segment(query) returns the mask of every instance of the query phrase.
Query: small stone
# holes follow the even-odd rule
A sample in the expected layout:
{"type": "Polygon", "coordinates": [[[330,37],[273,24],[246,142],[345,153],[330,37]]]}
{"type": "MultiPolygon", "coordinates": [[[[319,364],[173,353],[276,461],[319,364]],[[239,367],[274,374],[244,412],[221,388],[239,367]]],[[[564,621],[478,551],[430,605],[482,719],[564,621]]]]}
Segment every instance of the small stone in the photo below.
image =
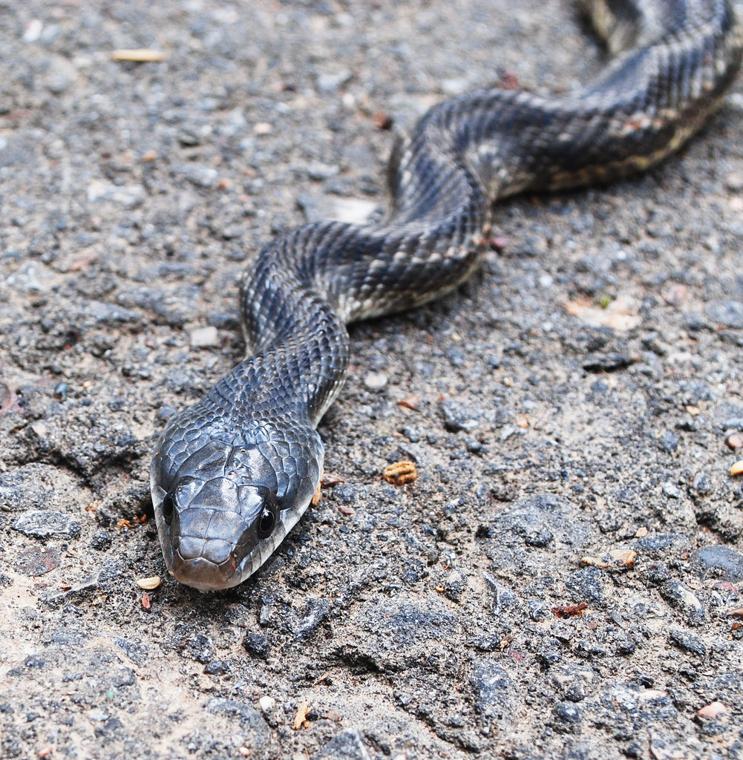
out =
{"type": "Polygon", "coordinates": [[[262,712],[266,713],[272,711],[276,704],[276,700],[270,696],[265,695],[259,698],[259,706],[262,712]]]}
{"type": "Polygon", "coordinates": [[[743,172],[730,172],[725,178],[725,185],[726,189],[732,192],[738,192],[743,191],[743,172]]]}
{"type": "Polygon", "coordinates": [[[705,611],[703,606],[698,597],[694,594],[679,581],[673,579],[669,579],[660,585],[659,590],[664,599],[672,606],[684,612],[687,619],[691,624],[698,625],[705,621],[705,611]]]}
{"type": "Polygon", "coordinates": [[[263,634],[257,633],[247,633],[243,641],[243,647],[252,655],[261,658],[266,658],[269,651],[269,644],[267,638],[263,634]]]}
{"type": "Polygon", "coordinates": [[[743,329],[743,302],[730,300],[724,301],[716,301],[708,305],[705,311],[707,317],[712,321],[725,327],[736,329],[743,329]]]}
{"type": "Polygon", "coordinates": [[[554,707],[555,715],[563,722],[571,724],[578,724],[581,720],[581,712],[578,706],[571,702],[566,701],[557,703],[554,707]]]}
{"type": "Polygon", "coordinates": [[[112,536],[106,529],[99,529],[92,537],[90,543],[91,548],[100,551],[106,551],[112,544],[112,536]]]}
{"type": "Polygon", "coordinates": [[[703,720],[714,720],[728,713],[729,709],[723,702],[715,701],[701,708],[697,712],[697,717],[703,720]]]}
{"type": "Polygon", "coordinates": [[[479,714],[487,718],[503,718],[511,714],[513,707],[514,685],[512,679],[504,668],[495,661],[483,660],[475,664],[470,682],[475,698],[475,706],[479,714]]]}
{"type": "Polygon", "coordinates": [[[330,610],[330,604],[327,599],[317,598],[311,598],[308,602],[305,616],[301,621],[296,631],[296,638],[302,640],[309,639],[323,621],[327,618],[330,610]]]}
{"type": "Polygon", "coordinates": [[[676,499],[680,499],[682,496],[680,489],[676,485],[670,481],[666,481],[663,485],[663,494],[669,498],[676,499]]]}
{"type": "Polygon", "coordinates": [[[725,443],[731,450],[735,451],[743,448],[743,434],[736,432],[734,432],[727,435],[725,439],[725,443]]]}
{"type": "Polygon", "coordinates": [[[23,574],[30,577],[38,577],[52,571],[58,567],[60,562],[60,552],[56,549],[49,547],[31,547],[20,554],[15,564],[17,570],[23,574]]]}
{"type": "Polygon", "coordinates": [[[694,555],[694,560],[699,566],[703,573],[712,572],[731,582],[737,582],[743,580],[743,555],[727,545],[709,545],[698,550],[694,555]]]}
{"type": "Polygon", "coordinates": [[[311,760],[370,760],[370,756],[362,740],[361,735],[358,730],[353,729],[344,731],[338,734],[325,744],[316,752],[311,756],[311,760]]]}
{"type": "Polygon", "coordinates": [[[364,378],[364,384],[368,389],[376,391],[384,388],[388,382],[388,377],[385,373],[379,372],[368,372],[364,378]]]}
{"type": "Polygon", "coordinates": [[[212,660],[206,664],[204,668],[204,673],[211,675],[223,675],[229,672],[229,664],[222,660],[212,660]]]}
{"type": "Polygon", "coordinates": [[[181,175],[195,186],[203,188],[211,188],[215,186],[218,178],[218,171],[212,167],[204,164],[194,163],[180,165],[178,171],[181,175]]]}
{"type": "Polygon", "coordinates": [[[739,460],[732,465],[729,471],[730,476],[735,477],[743,475],[743,460],[739,460]]]}
{"type": "Polygon", "coordinates": [[[692,483],[692,487],[695,492],[701,496],[709,495],[712,491],[712,483],[708,474],[704,472],[698,472],[695,476],[692,483]]]}
{"type": "Polygon", "coordinates": [[[204,348],[219,346],[219,337],[216,327],[210,326],[193,329],[190,334],[190,345],[194,348],[204,348]]]}
{"type": "Polygon", "coordinates": [[[267,135],[272,133],[273,129],[272,124],[265,122],[257,122],[253,127],[253,131],[255,135],[262,136],[267,135]]]}
{"type": "Polygon", "coordinates": [[[81,533],[81,523],[64,512],[49,510],[29,510],[18,517],[11,527],[15,530],[31,537],[43,539],[54,537],[75,538],[81,533]]]}
{"type": "Polygon", "coordinates": [[[672,629],[669,634],[672,642],[681,649],[689,652],[701,657],[705,656],[706,652],[706,647],[700,638],[679,629],[672,629]]]}

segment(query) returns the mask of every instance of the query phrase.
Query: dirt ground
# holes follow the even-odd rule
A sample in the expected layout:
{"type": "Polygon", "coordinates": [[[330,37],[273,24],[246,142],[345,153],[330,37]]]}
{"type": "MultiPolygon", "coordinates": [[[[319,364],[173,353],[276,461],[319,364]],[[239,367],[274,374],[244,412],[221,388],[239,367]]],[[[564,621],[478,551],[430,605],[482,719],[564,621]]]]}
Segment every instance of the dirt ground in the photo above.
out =
{"type": "Polygon", "coordinates": [[[150,451],[169,414],[195,400],[241,356],[236,281],[246,262],[272,233],[342,206],[353,211],[383,202],[383,172],[394,129],[406,129],[432,102],[497,79],[542,91],[570,88],[599,70],[603,53],[565,0],[414,0],[173,0],[124,2],[9,0],[0,3],[0,724],[0,756],[10,758],[465,758],[743,758],[743,479],[729,475],[743,431],[743,80],[702,134],[681,154],[642,178],[581,192],[520,198],[498,209],[496,242],[478,274],[454,295],[420,311],[353,327],[353,365],[345,389],[321,426],[333,483],[261,573],[231,592],[203,596],[167,578],[151,514],[147,478],[150,451]],[[383,467],[402,458],[416,461],[418,481],[397,489],[381,480],[383,467]],[[148,47],[168,54],[160,63],[113,61],[112,50],[148,47]],[[136,580],[159,574],[160,587],[144,592],[136,580]]]}

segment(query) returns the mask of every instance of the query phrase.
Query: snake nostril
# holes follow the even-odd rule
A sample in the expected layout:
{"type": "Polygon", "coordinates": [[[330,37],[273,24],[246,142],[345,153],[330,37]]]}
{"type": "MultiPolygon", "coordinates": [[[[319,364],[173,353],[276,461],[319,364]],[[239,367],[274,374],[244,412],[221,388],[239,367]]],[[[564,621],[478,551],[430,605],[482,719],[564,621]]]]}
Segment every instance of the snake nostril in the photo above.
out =
{"type": "Polygon", "coordinates": [[[165,495],[165,496],[161,504],[161,510],[163,517],[169,526],[172,521],[175,506],[174,501],[173,495],[169,493],[165,495]]]}

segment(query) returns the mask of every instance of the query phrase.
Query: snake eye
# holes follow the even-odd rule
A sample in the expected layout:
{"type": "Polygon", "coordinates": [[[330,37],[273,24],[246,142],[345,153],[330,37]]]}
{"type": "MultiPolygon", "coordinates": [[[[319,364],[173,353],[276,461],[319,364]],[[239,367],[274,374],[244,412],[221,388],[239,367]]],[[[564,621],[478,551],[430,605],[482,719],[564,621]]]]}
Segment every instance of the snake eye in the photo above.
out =
{"type": "Polygon", "coordinates": [[[161,504],[161,510],[163,517],[165,521],[169,526],[171,523],[175,506],[174,501],[173,495],[169,493],[165,495],[165,496],[161,504]]]}
{"type": "Polygon", "coordinates": [[[262,511],[257,524],[257,534],[260,539],[264,539],[271,535],[275,525],[276,520],[274,512],[266,508],[265,507],[262,511]]]}

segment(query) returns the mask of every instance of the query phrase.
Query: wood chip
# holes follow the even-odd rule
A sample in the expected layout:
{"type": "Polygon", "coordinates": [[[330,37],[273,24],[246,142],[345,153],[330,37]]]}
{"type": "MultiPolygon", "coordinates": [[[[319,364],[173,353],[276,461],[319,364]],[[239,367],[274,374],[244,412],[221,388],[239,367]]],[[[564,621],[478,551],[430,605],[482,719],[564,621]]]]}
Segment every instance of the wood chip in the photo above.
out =
{"type": "Polygon", "coordinates": [[[309,728],[310,723],[307,717],[310,710],[308,703],[303,701],[299,706],[291,727],[296,731],[304,728],[309,728]]]}
{"type": "Polygon", "coordinates": [[[155,575],[155,576],[139,578],[135,581],[138,586],[142,589],[146,591],[151,591],[157,589],[161,585],[162,581],[159,575],[155,575]]]}
{"type": "Polygon", "coordinates": [[[384,468],[383,473],[384,480],[389,483],[396,486],[401,486],[416,481],[418,476],[417,469],[415,463],[409,460],[401,460],[401,461],[391,464],[384,468]]]}
{"type": "Polygon", "coordinates": [[[743,475],[743,460],[739,460],[732,465],[729,471],[729,474],[734,477],[738,476],[743,475]]]}
{"type": "Polygon", "coordinates": [[[311,505],[316,506],[321,502],[322,496],[321,483],[318,483],[317,487],[315,491],[311,500],[311,505]]]}
{"type": "Polygon", "coordinates": [[[727,611],[727,615],[733,617],[743,618],[743,607],[739,608],[734,608],[730,610],[727,611]]]}
{"type": "Polygon", "coordinates": [[[398,401],[397,404],[402,408],[408,409],[412,411],[418,411],[420,401],[418,397],[414,396],[409,396],[398,401]]]}
{"type": "Polygon", "coordinates": [[[137,49],[118,49],[111,52],[111,60],[118,62],[135,62],[139,63],[160,62],[167,60],[168,55],[161,51],[145,48],[137,49]]]}

